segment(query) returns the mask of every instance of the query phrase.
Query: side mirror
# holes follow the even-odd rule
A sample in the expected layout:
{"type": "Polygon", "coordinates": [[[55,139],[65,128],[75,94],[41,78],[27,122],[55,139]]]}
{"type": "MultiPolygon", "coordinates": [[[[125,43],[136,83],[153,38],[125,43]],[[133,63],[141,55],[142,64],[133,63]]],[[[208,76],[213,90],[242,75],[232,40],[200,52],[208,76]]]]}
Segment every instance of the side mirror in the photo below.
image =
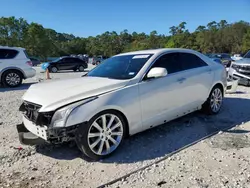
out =
{"type": "Polygon", "coordinates": [[[156,68],[153,68],[149,71],[147,75],[147,79],[156,78],[163,77],[167,75],[168,74],[166,69],[164,68],[158,67],[154,67],[156,68]]]}

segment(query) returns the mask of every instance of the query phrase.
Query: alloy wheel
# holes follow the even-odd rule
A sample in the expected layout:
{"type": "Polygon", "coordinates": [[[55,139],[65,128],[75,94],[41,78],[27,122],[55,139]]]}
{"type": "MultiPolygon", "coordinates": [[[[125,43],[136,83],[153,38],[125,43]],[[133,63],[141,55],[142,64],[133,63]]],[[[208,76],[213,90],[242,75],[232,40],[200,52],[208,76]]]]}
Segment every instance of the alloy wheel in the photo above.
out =
{"type": "Polygon", "coordinates": [[[99,116],[92,124],[89,129],[88,134],[88,145],[92,152],[93,152],[97,155],[107,155],[111,153],[118,147],[122,140],[123,134],[124,132],[122,122],[116,115],[112,114],[104,114],[100,116],[99,116]]]}
{"type": "Polygon", "coordinates": [[[57,68],[56,67],[52,67],[51,71],[54,73],[58,72],[57,71],[57,68]]]}
{"type": "Polygon", "coordinates": [[[212,93],[210,100],[210,102],[211,110],[215,113],[219,111],[221,107],[223,98],[221,90],[218,88],[216,88],[212,93]]]}
{"type": "Polygon", "coordinates": [[[11,86],[15,86],[19,84],[21,82],[21,78],[17,73],[11,72],[7,74],[5,79],[7,84],[11,86]]]}

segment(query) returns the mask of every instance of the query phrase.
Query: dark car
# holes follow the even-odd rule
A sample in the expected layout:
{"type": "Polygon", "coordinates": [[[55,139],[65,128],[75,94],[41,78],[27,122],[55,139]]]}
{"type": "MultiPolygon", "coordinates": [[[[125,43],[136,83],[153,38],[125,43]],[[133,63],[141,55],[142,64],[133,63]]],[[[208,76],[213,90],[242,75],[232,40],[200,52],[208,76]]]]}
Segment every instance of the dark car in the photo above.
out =
{"type": "Polygon", "coordinates": [[[32,57],[30,59],[32,63],[32,66],[36,66],[40,64],[41,63],[40,60],[32,57]]]}
{"type": "Polygon", "coordinates": [[[81,72],[85,71],[83,70],[89,67],[88,66],[87,62],[84,61],[76,57],[61,57],[57,59],[51,62],[50,62],[48,67],[49,71],[54,73],[59,71],[62,70],[71,70],[75,71],[79,70],[81,72]]]}
{"type": "Polygon", "coordinates": [[[215,54],[203,54],[205,55],[212,59],[213,60],[218,63],[222,64],[224,63],[220,60],[222,59],[220,58],[215,54]]]}
{"type": "Polygon", "coordinates": [[[227,67],[230,67],[232,61],[233,61],[230,55],[231,54],[224,53],[220,53],[222,54],[216,54],[221,60],[223,64],[227,67]]]}
{"type": "Polygon", "coordinates": [[[233,61],[230,55],[230,54],[225,53],[222,53],[218,54],[204,54],[218,62],[220,62],[226,67],[230,67],[232,61],[233,61]]]}

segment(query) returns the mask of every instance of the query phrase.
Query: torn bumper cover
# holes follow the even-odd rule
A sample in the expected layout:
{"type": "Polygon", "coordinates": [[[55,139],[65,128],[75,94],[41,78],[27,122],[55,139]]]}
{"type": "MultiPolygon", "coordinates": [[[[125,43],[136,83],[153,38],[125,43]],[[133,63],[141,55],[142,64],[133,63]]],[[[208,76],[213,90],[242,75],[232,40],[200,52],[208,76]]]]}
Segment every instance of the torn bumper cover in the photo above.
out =
{"type": "Polygon", "coordinates": [[[24,117],[23,118],[23,123],[16,126],[19,137],[19,139],[22,144],[29,145],[38,145],[46,142],[50,143],[59,144],[57,143],[67,142],[71,140],[75,139],[75,132],[80,125],[74,125],[69,127],[61,128],[54,128],[56,129],[51,128],[51,129],[44,126],[44,127],[39,126],[29,121],[24,117]]]}
{"type": "Polygon", "coordinates": [[[27,129],[26,128],[23,123],[21,124],[16,125],[17,130],[19,138],[20,143],[26,145],[36,145],[41,144],[45,142],[46,141],[41,138],[37,136],[32,133],[27,129]]]}

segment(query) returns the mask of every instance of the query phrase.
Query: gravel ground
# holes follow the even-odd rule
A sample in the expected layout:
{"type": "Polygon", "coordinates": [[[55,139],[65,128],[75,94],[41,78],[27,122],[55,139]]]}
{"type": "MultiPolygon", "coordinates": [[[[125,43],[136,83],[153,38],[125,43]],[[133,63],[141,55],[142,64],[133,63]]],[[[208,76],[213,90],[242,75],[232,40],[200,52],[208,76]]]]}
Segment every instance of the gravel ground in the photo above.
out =
{"type": "MultiPolygon", "coordinates": [[[[44,73],[40,73],[39,68],[36,77],[25,81],[25,84],[18,88],[12,89],[0,88],[0,187],[97,187],[136,170],[146,165],[153,164],[151,166],[113,184],[109,187],[230,187],[250,187],[250,165],[249,161],[250,151],[249,152],[250,143],[248,138],[250,129],[250,117],[249,113],[250,105],[250,88],[239,87],[237,94],[226,95],[223,108],[220,114],[216,116],[206,116],[198,112],[192,114],[158,127],[133,136],[125,140],[118,150],[111,157],[97,162],[89,161],[81,154],[73,143],[53,146],[54,145],[45,145],[34,147],[20,145],[15,127],[15,125],[21,122],[21,118],[18,109],[21,102],[21,97],[30,85],[36,83],[44,77],[44,73]],[[182,150],[167,158],[160,163],[154,164],[153,163],[186,146],[194,142],[197,143],[182,150]],[[215,131],[221,131],[217,134],[200,142],[197,141],[215,131]]],[[[62,73],[51,74],[52,80],[79,77],[84,73],[64,72],[62,73]]]]}

